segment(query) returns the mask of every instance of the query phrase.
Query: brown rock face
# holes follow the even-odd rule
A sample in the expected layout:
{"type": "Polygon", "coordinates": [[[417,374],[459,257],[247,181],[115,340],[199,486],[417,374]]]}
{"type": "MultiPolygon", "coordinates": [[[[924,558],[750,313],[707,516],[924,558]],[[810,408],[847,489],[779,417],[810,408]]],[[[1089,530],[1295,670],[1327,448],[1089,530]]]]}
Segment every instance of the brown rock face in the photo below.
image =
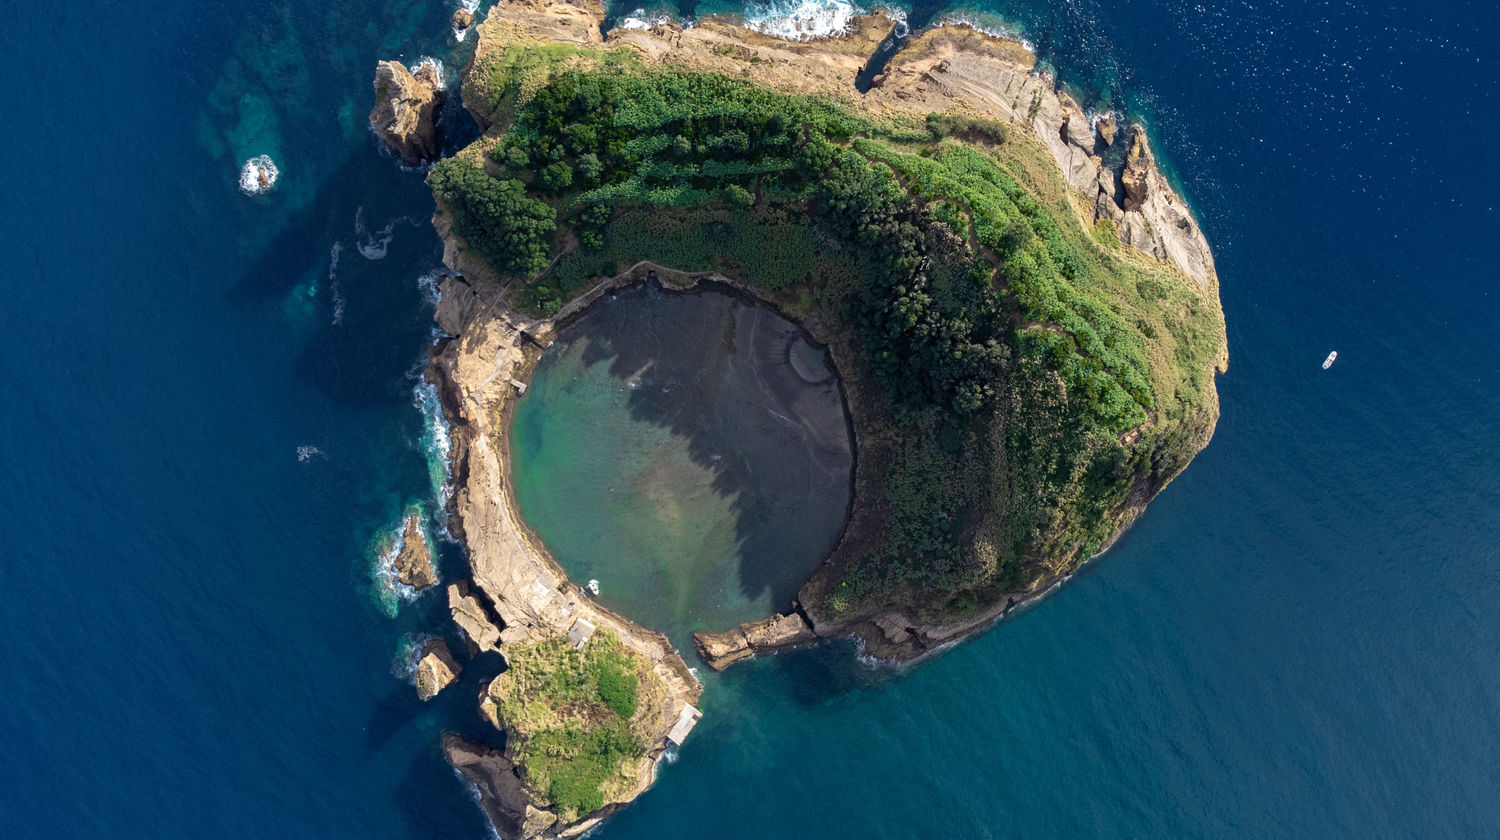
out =
{"type": "Polygon", "coordinates": [[[462,8],[455,11],[451,19],[453,28],[461,32],[467,29],[473,22],[473,14],[462,8]]]}
{"type": "Polygon", "coordinates": [[[817,635],[800,614],[794,612],[783,615],[778,614],[756,622],[747,622],[734,629],[718,633],[694,632],[695,645],[700,655],[710,667],[720,671],[735,662],[759,653],[769,653],[809,644],[817,640],[817,635]]]}
{"type": "Polygon", "coordinates": [[[482,744],[466,741],[453,734],[444,734],[442,741],[443,752],[449,763],[479,789],[480,803],[500,837],[506,840],[534,836],[556,822],[556,815],[533,808],[513,764],[502,752],[482,744]]]}
{"type": "Polygon", "coordinates": [[[432,639],[424,647],[417,665],[415,682],[419,697],[424,701],[429,700],[455,681],[462,668],[454,659],[446,643],[441,639],[432,639]]]}
{"type": "Polygon", "coordinates": [[[1117,131],[1117,126],[1113,118],[1105,116],[1099,119],[1096,126],[1100,137],[1106,147],[1113,144],[1117,131]]]}
{"type": "Polygon", "coordinates": [[[447,591],[450,609],[455,622],[465,633],[473,646],[471,653],[488,650],[498,650],[501,639],[501,630],[492,619],[488,608],[474,593],[467,580],[450,584],[447,591]]]}
{"type": "Polygon", "coordinates": [[[392,151],[410,166],[437,159],[441,151],[441,130],[436,121],[445,97],[438,82],[437,71],[433,64],[423,63],[414,74],[397,61],[378,62],[374,81],[375,103],[369,117],[370,125],[392,151]]]}
{"type": "Polygon", "coordinates": [[[437,578],[428,543],[420,521],[420,512],[414,510],[406,516],[402,538],[403,544],[394,561],[397,579],[403,584],[420,590],[435,585],[437,578]]]}
{"type": "Polygon", "coordinates": [[[1126,194],[1124,200],[1123,207],[1127,212],[1140,209],[1146,202],[1148,191],[1148,181],[1152,166],[1146,144],[1145,131],[1139,126],[1133,126],[1130,133],[1130,144],[1122,177],[1122,183],[1126,194]]]}
{"type": "Polygon", "coordinates": [[[693,634],[695,645],[699,654],[709,666],[718,671],[722,671],[732,663],[755,655],[744,634],[738,627],[730,630],[718,633],[698,631],[693,634]]]}

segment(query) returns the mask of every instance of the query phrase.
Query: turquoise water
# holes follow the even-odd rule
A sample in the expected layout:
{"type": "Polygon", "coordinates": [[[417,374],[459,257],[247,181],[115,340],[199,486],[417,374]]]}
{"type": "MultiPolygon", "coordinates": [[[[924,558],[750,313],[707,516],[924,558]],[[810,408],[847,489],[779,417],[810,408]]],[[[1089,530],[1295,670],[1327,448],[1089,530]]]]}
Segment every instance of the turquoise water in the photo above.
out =
{"type": "Polygon", "coordinates": [[[716,630],[788,609],[797,589],[837,541],[849,506],[852,457],[842,398],[823,351],[809,344],[795,325],[766,310],[717,291],[680,295],[647,286],[607,297],[563,332],[543,356],[515,412],[511,434],[514,484],[518,508],[574,580],[601,582],[601,602],[648,626],[666,632],[682,650],[690,649],[693,629],[716,630]]]}
{"type": "MultiPolygon", "coordinates": [[[[908,674],[872,674],[839,647],[738,665],[707,687],[704,720],[653,790],[599,831],[597,838],[932,837],[1483,838],[1500,825],[1500,400],[1494,178],[1484,160],[1489,116],[1500,112],[1494,4],[1142,0],[1012,0],[984,4],[1036,44],[1064,80],[1141,114],[1216,249],[1233,355],[1216,439],[1108,555],[1038,607],[908,674]]],[[[445,630],[441,595],[398,601],[391,619],[369,549],[413,501],[439,509],[441,429],[422,415],[418,371],[433,333],[421,282],[441,258],[420,173],[402,171],[363,126],[377,58],[435,56],[457,69],[444,3],[372,0],[9,4],[0,46],[14,120],[1,211],[5,330],[0,332],[0,502],[4,509],[0,681],[0,832],[9,837],[485,838],[481,815],[436,748],[445,728],[483,737],[472,701],[494,663],[470,662],[460,683],[424,707],[398,671],[412,634],[445,630]],[[270,153],[283,173],[273,193],[250,199],[235,188],[241,162],[270,153]]],[[[440,543],[445,580],[464,569],[456,546],[440,543]]],[[[448,113],[454,145],[475,131],[456,107],[448,113]]]]}

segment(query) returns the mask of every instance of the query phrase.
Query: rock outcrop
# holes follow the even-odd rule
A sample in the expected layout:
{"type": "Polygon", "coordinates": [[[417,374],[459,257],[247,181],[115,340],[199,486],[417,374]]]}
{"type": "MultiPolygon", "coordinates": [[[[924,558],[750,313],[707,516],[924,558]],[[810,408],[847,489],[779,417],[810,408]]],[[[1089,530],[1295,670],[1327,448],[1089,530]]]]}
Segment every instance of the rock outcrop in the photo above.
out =
{"type": "Polygon", "coordinates": [[[501,627],[497,625],[487,604],[473,592],[468,581],[460,581],[450,585],[447,591],[450,610],[455,622],[464,632],[472,648],[471,654],[499,649],[502,635],[501,627]]]}
{"type": "Polygon", "coordinates": [[[462,669],[454,659],[448,646],[443,640],[434,638],[424,645],[416,666],[415,683],[419,698],[426,701],[434,697],[443,689],[454,682],[462,669]]]}
{"type": "Polygon", "coordinates": [[[1145,205],[1148,194],[1151,161],[1147,149],[1144,129],[1134,125],[1130,132],[1130,139],[1124,170],[1121,176],[1121,182],[1125,192],[1123,208],[1126,212],[1137,211],[1145,205]]]}
{"type": "Polygon", "coordinates": [[[390,149],[408,166],[415,166],[438,159],[442,148],[442,134],[438,119],[445,98],[436,65],[430,62],[421,63],[414,74],[397,61],[380,61],[377,66],[374,81],[375,104],[368,118],[371,127],[390,149]]]}
{"type": "Polygon", "coordinates": [[[397,578],[401,583],[419,590],[434,586],[438,581],[430,546],[421,522],[421,512],[413,509],[405,518],[401,541],[401,547],[394,561],[394,565],[397,578]]]}
{"type": "Polygon", "coordinates": [[[717,633],[699,631],[694,633],[694,642],[699,654],[710,667],[720,671],[736,661],[758,654],[766,654],[808,645],[816,641],[818,636],[800,613],[792,612],[787,614],[778,614],[759,621],[742,623],[739,627],[717,633]]]}
{"type": "Polygon", "coordinates": [[[499,836],[507,839],[537,836],[553,826],[557,816],[533,806],[515,767],[502,751],[445,733],[442,739],[443,752],[450,765],[477,787],[480,797],[480,804],[499,836]]]}
{"type": "Polygon", "coordinates": [[[451,18],[451,24],[454,30],[462,35],[473,23],[473,14],[466,9],[460,8],[454,12],[451,18]]]}

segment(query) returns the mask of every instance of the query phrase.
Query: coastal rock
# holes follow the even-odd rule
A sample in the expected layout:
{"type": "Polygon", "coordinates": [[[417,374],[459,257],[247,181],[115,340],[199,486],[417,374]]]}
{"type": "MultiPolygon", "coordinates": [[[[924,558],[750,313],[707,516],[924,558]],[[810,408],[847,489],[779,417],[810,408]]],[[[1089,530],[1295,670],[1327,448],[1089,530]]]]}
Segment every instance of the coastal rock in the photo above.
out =
{"type": "Polygon", "coordinates": [[[432,639],[424,646],[416,667],[415,682],[419,698],[426,702],[437,695],[441,690],[454,682],[462,669],[454,659],[446,643],[441,639],[432,639]]]}
{"type": "Polygon", "coordinates": [[[517,840],[538,835],[556,822],[556,816],[533,806],[514,765],[502,751],[463,739],[450,733],[442,736],[442,749],[449,764],[473,784],[479,792],[480,804],[499,836],[505,840],[517,840]]]}
{"type": "Polygon", "coordinates": [[[467,30],[473,24],[473,14],[466,9],[460,8],[453,13],[451,20],[452,27],[457,31],[461,33],[467,30]]]}
{"type": "Polygon", "coordinates": [[[434,586],[438,581],[428,541],[421,523],[421,511],[413,510],[406,516],[402,537],[402,544],[394,562],[397,579],[403,584],[419,590],[434,586]]]}
{"type": "Polygon", "coordinates": [[[1087,153],[1091,154],[1095,145],[1095,140],[1092,125],[1080,106],[1071,97],[1061,93],[1060,100],[1062,108],[1063,120],[1060,135],[1062,139],[1087,153]]]}
{"type": "Polygon", "coordinates": [[[738,627],[718,633],[695,631],[693,635],[695,646],[701,658],[714,670],[721,671],[737,661],[755,655],[744,634],[738,627]]]}
{"type": "Polygon", "coordinates": [[[468,581],[459,581],[449,586],[448,591],[449,606],[455,622],[463,631],[477,652],[499,649],[502,634],[501,629],[492,619],[489,608],[472,590],[468,581]]]}
{"type": "Polygon", "coordinates": [[[1147,202],[1149,177],[1152,168],[1152,164],[1146,142],[1144,129],[1138,125],[1133,125],[1130,132],[1130,143],[1125,166],[1121,179],[1125,193],[1123,209],[1128,212],[1140,209],[1147,202]]]}
{"type": "Polygon", "coordinates": [[[1109,146],[1113,145],[1117,130],[1117,125],[1114,119],[1108,116],[1104,116],[1099,119],[1096,126],[1099,136],[1105,146],[1109,146]]]}
{"type": "Polygon", "coordinates": [[[742,623],[739,627],[717,633],[698,631],[694,633],[695,647],[706,663],[716,671],[721,671],[737,661],[758,654],[770,653],[810,644],[816,641],[818,636],[800,613],[792,612],[787,614],[778,614],[759,621],[742,623]]]}
{"type": "Polygon", "coordinates": [[[809,643],[816,640],[816,634],[799,613],[793,612],[783,615],[774,615],[761,621],[742,624],[740,628],[750,646],[758,653],[771,652],[809,643]]]}
{"type": "Polygon", "coordinates": [[[396,61],[381,61],[377,65],[374,81],[375,103],[369,117],[370,125],[392,151],[409,167],[437,159],[441,152],[442,140],[441,129],[436,120],[445,98],[435,65],[426,61],[413,73],[396,61]]]}
{"type": "Polygon", "coordinates": [[[446,275],[438,282],[439,298],[434,317],[440,328],[448,335],[455,336],[461,333],[469,320],[482,305],[482,301],[471,283],[464,276],[446,275]]]}

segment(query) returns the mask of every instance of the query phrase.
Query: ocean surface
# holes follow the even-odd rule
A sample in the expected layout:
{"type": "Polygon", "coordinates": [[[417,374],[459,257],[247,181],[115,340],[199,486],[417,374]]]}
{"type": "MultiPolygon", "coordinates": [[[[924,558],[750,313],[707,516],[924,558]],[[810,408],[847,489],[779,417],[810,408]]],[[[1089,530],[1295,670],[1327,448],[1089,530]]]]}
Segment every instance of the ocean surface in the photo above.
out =
{"type": "MultiPolygon", "coordinates": [[[[652,791],[597,832],[597,838],[933,837],[1482,838],[1500,827],[1500,309],[1491,123],[1500,111],[1500,16],[1493,3],[1248,0],[971,0],[904,7],[912,26],[956,16],[1028,39],[1087,104],[1141,118],[1215,248],[1232,352],[1216,439],[1107,556],[1034,609],[919,668],[898,674],[866,670],[846,645],[755,661],[708,681],[704,720],[652,791]]],[[[440,256],[421,173],[402,170],[365,127],[375,60],[440,58],[453,81],[465,57],[446,24],[457,0],[111,1],[73,5],[12,0],[0,38],[11,119],[0,211],[4,328],[0,333],[0,508],[6,512],[0,592],[0,835],[7,837],[485,838],[487,826],[436,747],[441,730],[484,734],[471,707],[485,668],[423,706],[401,671],[420,633],[447,633],[440,593],[413,599],[385,582],[379,548],[408,505],[442,508],[444,431],[418,373],[433,334],[429,287],[440,256]],[[248,197],[237,187],[242,163],[265,153],[280,172],[270,193],[248,197]]],[[[816,11],[836,24],[840,9],[814,1],[738,8],[772,29],[816,11]]],[[[462,575],[462,553],[439,537],[444,579],[462,575]]],[[[450,145],[472,138],[473,124],[450,107],[450,145]]]]}

